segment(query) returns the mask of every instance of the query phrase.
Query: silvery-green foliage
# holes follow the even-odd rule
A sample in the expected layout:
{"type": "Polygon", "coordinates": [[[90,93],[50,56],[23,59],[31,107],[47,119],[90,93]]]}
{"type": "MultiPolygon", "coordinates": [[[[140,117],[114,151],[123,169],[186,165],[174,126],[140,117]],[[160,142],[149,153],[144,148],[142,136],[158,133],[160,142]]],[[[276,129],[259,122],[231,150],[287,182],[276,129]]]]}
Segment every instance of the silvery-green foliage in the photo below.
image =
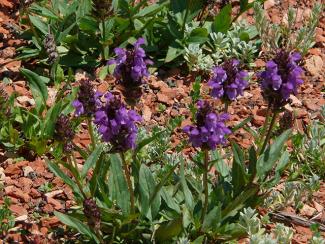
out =
{"type": "Polygon", "coordinates": [[[300,51],[304,56],[310,48],[316,43],[314,43],[315,31],[319,21],[320,15],[322,11],[323,7],[320,3],[316,3],[313,8],[309,20],[305,22],[303,26],[299,30],[295,30],[296,26],[297,15],[297,11],[289,7],[286,20],[287,23],[278,25],[277,24],[273,24],[265,17],[265,13],[263,9],[261,4],[255,2],[254,6],[255,20],[255,25],[264,46],[271,52],[276,50],[280,48],[284,48],[288,50],[296,50],[300,51]]]}
{"type": "Polygon", "coordinates": [[[304,201],[308,201],[311,197],[313,192],[319,188],[319,176],[315,175],[310,177],[307,183],[297,181],[295,182],[286,182],[283,188],[280,192],[278,191],[272,191],[269,196],[265,199],[264,203],[265,207],[270,209],[277,210],[281,210],[287,206],[291,206],[298,210],[302,206],[304,201]]]}
{"type": "Polygon", "coordinates": [[[186,47],[185,49],[185,53],[184,57],[187,62],[188,66],[191,71],[203,71],[207,72],[211,70],[215,63],[213,59],[210,55],[204,55],[202,49],[199,44],[190,44],[187,49],[186,47]]]}
{"type": "Polygon", "coordinates": [[[269,234],[262,235],[254,234],[256,235],[251,236],[250,240],[250,244],[278,244],[277,241],[278,240],[273,239],[271,235],[269,234]]]}
{"type": "Polygon", "coordinates": [[[256,234],[261,235],[263,234],[265,230],[261,227],[261,222],[259,218],[256,216],[258,215],[256,211],[250,208],[246,208],[240,213],[239,224],[247,233],[250,236],[252,236],[256,234]]]}
{"type": "Polygon", "coordinates": [[[321,236],[313,236],[309,243],[312,244],[325,244],[325,241],[323,237],[321,236]]]}
{"type": "Polygon", "coordinates": [[[290,244],[294,233],[292,229],[280,223],[277,223],[273,231],[275,238],[276,236],[277,242],[279,244],[290,244]]]}
{"type": "Polygon", "coordinates": [[[181,237],[177,240],[177,244],[190,244],[191,243],[189,239],[186,237],[181,237]]]}
{"type": "Polygon", "coordinates": [[[290,244],[293,236],[293,231],[291,228],[287,227],[282,224],[277,224],[271,234],[266,233],[266,231],[263,227],[260,219],[256,211],[250,208],[246,208],[240,213],[239,224],[246,232],[248,235],[250,240],[250,244],[290,244]]]}

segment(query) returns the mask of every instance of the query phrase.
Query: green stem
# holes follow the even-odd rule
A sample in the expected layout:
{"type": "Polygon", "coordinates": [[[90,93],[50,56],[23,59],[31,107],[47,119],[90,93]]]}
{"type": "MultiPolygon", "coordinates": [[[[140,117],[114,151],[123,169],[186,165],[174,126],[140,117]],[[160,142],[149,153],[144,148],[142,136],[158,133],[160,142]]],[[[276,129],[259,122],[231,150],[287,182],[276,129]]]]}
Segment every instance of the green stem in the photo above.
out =
{"type": "Polygon", "coordinates": [[[91,149],[94,150],[96,145],[95,136],[94,138],[93,128],[91,120],[90,116],[89,118],[88,116],[87,121],[88,129],[91,141],[91,149]]]}
{"type": "Polygon", "coordinates": [[[102,39],[102,57],[104,61],[105,59],[105,51],[106,43],[105,45],[106,37],[106,32],[105,23],[105,19],[101,19],[103,20],[101,21],[103,34],[102,39]]]}
{"type": "MultiPolygon", "coordinates": [[[[75,181],[80,191],[84,198],[85,199],[87,199],[87,197],[80,182],[78,177],[75,176],[75,181]]],[[[68,156],[68,161],[70,165],[76,169],[77,172],[78,170],[77,165],[76,161],[75,161],[73,156],[71,154],[71,157],[68,156]]]]}
{"type": "Polygon", "coordinates": [[[125,157],[124,153],[120,153],[121,158],[123,163],[123,167],[126,179],[127,182],[130,195],[131,213],[134,213],[135,207],[134,193],[132,185],[131,176],[127,163],[125,159],[125,157]]]}
{"type": "Polygon", "coordinates": [[[265,120],[261,133],[258,143],[260,144],[265,136],[265,135],[267,128],[269,120],[271,108],[270,104],[267,109],[266,114],[265,120]]]}
{"type": "Polygon", "coordinates": [[[209,152],[210,151],[206,150],[204,152],[204,165],[203,180],[204,198],[204,203],[202,211],[201,220],[202,225],[203,225],[204,219],[207,212],[208,206],[208,182],[209,158],[209,152]]]}
{"type": "Polygon", "coordinates": [[[263,145],[260,151],[260,153],[261,155],[264,151],[270,139],[271,134],[276,120],[278,113],[279,112],[274,112],[273,115],[268,131],[263,145]]]}

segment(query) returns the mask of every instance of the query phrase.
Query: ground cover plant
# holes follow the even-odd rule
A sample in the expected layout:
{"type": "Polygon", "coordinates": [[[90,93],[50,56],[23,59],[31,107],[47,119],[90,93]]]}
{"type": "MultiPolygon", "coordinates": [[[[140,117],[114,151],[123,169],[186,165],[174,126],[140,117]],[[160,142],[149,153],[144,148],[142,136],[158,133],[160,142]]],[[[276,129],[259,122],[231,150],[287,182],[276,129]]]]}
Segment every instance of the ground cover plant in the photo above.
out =
{"type": "Polygon", "coordinates": [[[34,238],[69,243],[234,243],[240,240],[249,243],[291,243],[295,233],[294,226],[299,224],[311,229],[310,243],[323,243],[322,235],[325,230],[321,215],[324,209],[312,199],[322,188],[325,174],[324,161],[324,107],[316,109],[303,98],[306,94],[302,92],[309,83],[308,55],[317,43],[316,35],[324,6],[316,2],[302,18],[297,9],[289,7],[285,18],[274,25],[264,9],[269,1],[186,1],[166,0],[154,1],[108,0],[102,1],[92,0],[74,1],[62,0],[40,1],[22,1],[13,8],[18,18],[15,34],[22,42],[14,59],[22,64],[16,75],[25,81],[26,95],[22,96],[8,88],[15,85],[15,77],[5,74],[0,87],[0,161],[0,197],[7,195],[0,208],[0,236],[6,241],[12,241],[11,233],[20,232],[26,243],[34,238]],[[315,112],[309,125],[298,124],[300,111],[294,109],[300,100],[315,112]],[[23,202],[35,211],[32,218],[16,205],[23,202]],[[40,216],[45,213],[47,218],[55,215],[55,226],[45,225],[40,216]],[[253,102],[263,106],[257,113],[248,94],[257,91],[253,102]],[[41,224],[40,233],[25,226],[29,219],[32,225],[41,224]],[[10,175],[14,180],[21,175],[20,183],[10,184],[10,175]],[[32,194],[20,190],[20,185],[26,191],[37,184],[32,194]],[[13,212],[20,210],[24,213],[14,219],[13,212]],[[56,181],[38,180],[43,175],[56,181]],[[314,204],[316,212],[311,213],[309,204],[314,204]],[[304,219],[296,214],[308,214],[309,219],[304,219]],[[290,209],[290,217],[284,210],[290,209]],[[54,199],[59,194],[61,201],[54,199]]]}

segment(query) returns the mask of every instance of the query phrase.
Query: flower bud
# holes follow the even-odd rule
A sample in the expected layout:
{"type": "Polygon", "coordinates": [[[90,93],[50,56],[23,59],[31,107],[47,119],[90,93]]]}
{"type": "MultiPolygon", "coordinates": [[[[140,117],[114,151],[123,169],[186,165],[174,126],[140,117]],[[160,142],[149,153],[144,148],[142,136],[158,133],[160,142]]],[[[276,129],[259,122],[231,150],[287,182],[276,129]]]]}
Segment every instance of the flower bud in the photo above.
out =
{"type": "Polygon", "coordinates": [[[45,38],[43,43],[47,54],[48,54],[48,63],[51,64],[52,64],[58,59],[59,55],[57,51],[57,48],[54,37],[51,33],[48,33],[45,38]]]}

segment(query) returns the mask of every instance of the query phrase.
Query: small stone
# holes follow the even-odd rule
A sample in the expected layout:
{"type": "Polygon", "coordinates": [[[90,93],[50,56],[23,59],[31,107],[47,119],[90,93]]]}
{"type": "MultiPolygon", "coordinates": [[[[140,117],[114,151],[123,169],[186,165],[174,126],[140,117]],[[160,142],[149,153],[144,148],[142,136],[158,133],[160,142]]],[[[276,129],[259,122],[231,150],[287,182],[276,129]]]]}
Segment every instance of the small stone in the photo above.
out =
{"type": "Polygon", "coordinates": [[[35,199],[36,198],[37,198],[41,197],[41,193],[37,190],[33,188],[29,191],[31,192],[29,193],[31,197],[35,199]]]}
{"type": "Polygon", "coordinates": [[[160,102],[166,104],[171,104],[172,99],[171,101],[166,95],[159,93],[157,95],[158,102],[160,102]]]}
{"type": "Polygon", "coordinates": [[[21,174],[21,170],[19,166],[16,164],[12,164],[8,166],[5,170],[5,172],[4,170],[5,175],[10,176],[15,175],[19,175],[21,174]]]}
{"type": "Polygon", "coordinates": [[[261,126],[263,125],[265,121],[265,117],[257,115],[254,115],[252,122],[255,126],[261,126]]]}
{"type": "Polygon", "coordinates": [[[152,114],[150,107],[149,107],[146,105],[144,105],[143,110],[142,116],[145,122],[146,120],[146,122],[150,121],[152,114]]]}
{"type": "Polygon", "coordinates": [[[15,217],[15,221],[22,221],[23,222],[27,220],[28,219],[28,215],[26,214],[27,215],[22,215],[16,218],[15,217]]]}
{"type": "Polygon", "coordinates": [[[313,55],[315,56],[313,56],[306,60],[306,62],[305,66],[308,71],[314,76],[318,76],[322,74],[323,62],[322,58],[319,56],[313,55]]]}
{"type": "Polygon", "coordinates": [[[46,227],[49,228],[55,227],[60,225],[60,222],[58,218],[54,216],[53,217],[47,218],[41,220],[41,225],[46,227]]]}
{"type": "Polygon", "coordinates": [[[302,209],[301,208],[300,214],[304,216],[311,217],[315,214],[316,211],[317,213],[317,210],[306,204],[305,204],[302,209]]]}
{"type": "Polygon", "coordinates": [[[48,197],[47,200],[47,202],[53,206],[55,210],[59,210],[63,209],[63,207],[61,203],[59,203],[61,202],[53,198],[48,197]]]}
{"type": "Polygon", "coordinates": [[[302,102],[295,96],[291,94],[290,96],[291,102],[292,100],[291,104],[295,106],[302,106],[302,102]]]}
{"type": "Polygon", "coordinates": [[[264,2],[264,6],[265,10],[267,10],[275,6],[275,0],[268,0],[264,2]]]}
{"type": "Polygon", "coordinates": [[[27,210],[23,207],[16,204],[12,204],[9,208],[10,210],[18,216],[26,215],[28,214],[27,210]]]}
{"type": "Polygon", "coordinates": [[[4,170],[1,166],[0,168],[0,183],[4,183],[5,182],[6,176],[4,172],[4,170]]]}
{"type": "Polygon", "coordinates": [[[31,172],[34,172],[33,168],[29,166],[27,166],[23,168],[23,171],[24,177],[28,177],[31,172]]]}
{"type": "Polygon", "coordinates": [[[45,194],[46,197],[51,198],[52,198],[64,192],[62,191],[64,190],[57,190],[55,191],[49,192],[45,194]]]}
{"type": "Polygon", "coordinates": [[[47,204],[42,208],[43,212],[47,213],[51,213],[55,210],[54,209],[52,205],[48,203],[49,204],[47,204]]]}

